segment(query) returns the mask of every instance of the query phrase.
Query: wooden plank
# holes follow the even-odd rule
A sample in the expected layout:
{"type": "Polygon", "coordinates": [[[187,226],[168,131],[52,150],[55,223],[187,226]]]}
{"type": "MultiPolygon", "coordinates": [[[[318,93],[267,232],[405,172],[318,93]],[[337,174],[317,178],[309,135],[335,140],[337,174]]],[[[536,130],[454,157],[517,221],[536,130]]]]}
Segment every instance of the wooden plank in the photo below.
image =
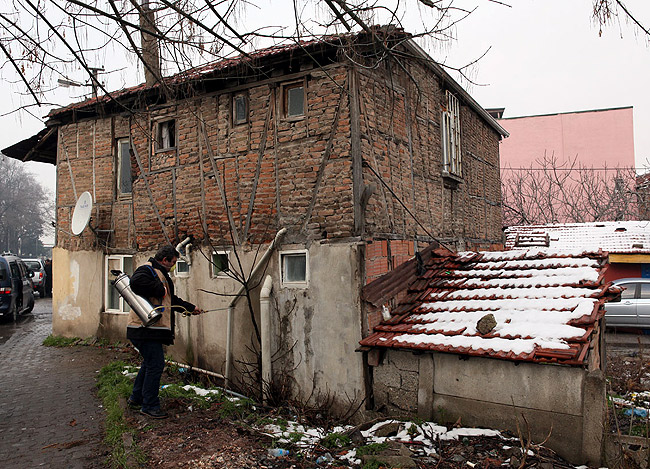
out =
{"type": "MultiPolygon", "coordinates": [[[[243,239],[246,240],[248,236],[253,214],[257,187],[258,186],[261,169],[262,160],[266,149],[266,144],[269,124],[272,111],[272,107],[270,101],[269,102],[264,127],[261,139],[254,179],[251,193],[243,236],[243,239]]],[[[269,101],[271,98],[269,95],[269,101]]]]}
{"type": "Polygon", "coordinates": [[[167,243],[171,245],[170,239],[166,231],[165,226],[159,212],[151,191],[151,190],[147,176],[134,144],[132,135],[130,134],[129,138],[130,140],[130,152],[135,158],[141,173],[148,195],[156,216],[159,222],[162,231],[167,243]]]}
{"type": "Polygon", "coordinates": [[[351,67],[348,73],[349,94],[350,106],[351,144],[352,169],[353,177],[353,190],[354,234],[361,235],[364,227],[364,215],[361,205],[361,196],[363,188],[363,180],[362,165],[363,161],[361,153],[360,114],[360,108],[358,86],[358,75],[355,67],[351,67]]]}
{"type": "Polygon", "coordinates": [[[201,121],[200,125],[207,151],[209,160],[211,164],[214,176],[219,189],[223,204],[225,208],[230,227],[234,245],[240,245],[240,241],[239,234],[230,209],[224,187],[221,180],[220,174],[216,165],[211,145],[210,145],[204,123],[201,121]]]}
{"type": "Polygon", "coordinates": [[[338,128],[338,123],[340,116],[340,110],[343,104],[343,100],[346,94],[342,88],[340,95],[339,101],[331,128],[330,135],[320,164],[310,202],[306,213],[304,222],[302,227],[302,231],[305,231],[311,217],[318,193],[322,182],[323,176],[327,163],[329,160],[333,146],[334,137],[338,128]]]}

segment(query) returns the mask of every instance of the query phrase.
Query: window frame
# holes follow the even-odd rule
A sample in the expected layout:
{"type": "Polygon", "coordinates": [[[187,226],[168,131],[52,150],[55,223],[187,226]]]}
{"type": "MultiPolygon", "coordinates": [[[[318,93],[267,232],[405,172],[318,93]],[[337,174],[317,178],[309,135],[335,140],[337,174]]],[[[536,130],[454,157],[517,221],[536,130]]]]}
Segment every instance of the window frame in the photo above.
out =
{"type": "Polygon", "coordinates": [[[127,254],[111,254],[105,256],[104,269],[104,313],[113,314],[129,314],[131,310],[124,298],[118,293],[118,299],[119,309],[109,308],[110,296],[109,292],[115,288],[110,283],[112,275],[110,274],[109,265],[109,260],[120,260],[120,271],[127,273],[130,277],[133,273],[133,264],[134,256],[127,254]],[[124,266],[124,261],[127,257],[131,259],[131,272],[126,272],[124,266]]]}
{"type": "MultiPolygon", "coordinates": [[[[177,148],[178,136],[178,130],[176,124],[176,117],[164,117],[166,118],[161,118],[155,121],[155,134],[154,142],[155,152],[165,152],[174,150],[177,148]],[[166,127],[169,131],[169,123],[173,122],[174,129],[173,136],[173,145],[168,146],[164,147],[162,145],[163,138],[162,129],[166,127]]],[[[171,138],[171,133],[168,131],[168,134],[171,138]]]]}
{"type": "Polygon", "coordinates": [[[130,153],[131,143],[129,137],[119,138],[116,140],[117,156],[116,164],[117,168],[116,175],[116,193],[118,197],[132,197],[132,190],[133,178],[131,164],[131,158],[130,153]],[[127,192],[123,191],[121,182],[122,182],[123,161],[125,157],[122,151],[122,143],[127,143],[129,147],[128,155],[129,181],[130,179],[131,190],[127,192]]]}
{"type": "Polygon", "coordinates": [[[457,97],[447,89],[445,92],[445,102],[443,106],[441,119],[442,151],[443,175],[458,178],[462,178],[462,141],[460,115],[460,103],[457,97]]]}
{"type": "Polygon", "coordinates": [[[231,107],[232,105],[232,125],[235,126],[248,123],[249,121],[249,102],[248,98],[247,93],[237,93],[232,96],[231,107]],[[243,100],[245,108],[245,116],[241,119],[237,119],[237,101],[240,97],[243,100]]]}
{"type": "Polygon", "coordinates": [[[222,272],[230,272],[230,250],[221,249],[217,249],[212,251],[210,262],[210,274],[211,278],[232,278],[228,274],[222,272]],[[215,265],[213,261],[213,255],[225,255],[228,268],[226,271],[222,270],[215,272],[215,265]]]}
{"type": "Polygon", "coordinates": [[[302,79],[301,80],[284,83],[281,85],[282,113],[285,120],[301,120],[307,117],[307,91],[306,80],[302,79]],[[289,114],[289,95],[290,97],[289,91],[298,88],[302,88],[303,99],[302,114],[289,114]]]}
{"type": "Polygon", "coordinates": [[[179,278],[186,278],[190,277],[191,269],[191,264],[186,261],[181,257],[179,257],[176,263],[173,273],[174,277],[179,278]],[[182,264],[180,263],[187,265],[187,270],[185,271],[180,271],[179,268],[179,264],[182,264]]]}
{"type": "Polygon", "coordinates": [[[309,257],[309,253],[307,249],[291,249],[289,250],[284,250],[279,252],[279,272],[282,287],[299,288],[307,288],[310,280],[309,257]],[[304,254],[305,258],[305,279],[302,281],[285,281],[285,263],[284,258],[294,256],[304,254]]]}

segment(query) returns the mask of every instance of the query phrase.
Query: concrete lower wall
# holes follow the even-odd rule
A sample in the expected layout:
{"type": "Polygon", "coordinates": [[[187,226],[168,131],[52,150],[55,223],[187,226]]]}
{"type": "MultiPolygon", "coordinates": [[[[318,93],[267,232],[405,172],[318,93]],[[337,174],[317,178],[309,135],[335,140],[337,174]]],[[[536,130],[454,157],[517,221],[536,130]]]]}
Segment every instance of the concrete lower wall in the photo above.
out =
{"type": "Polygon", "coordinates": [[[601,372],[588,372],[582,368],[507,361],[439,353],[415,355],[407,352],[387,351],[382,363],[373,369],[373,386],[375,405],[378,409],[395,416],[417,416],[443,423],[454,423],[460,419],[462,425],[494,428],[528,436],[529,431],[534,444],[547,440],[546,444],[567,460],[579,464],[600,464],[603,424],[605,420],[605,381],[601,372]]]}
{"type": "MultiPolygon", "coordinates": [[[[307,248],[309,280],[305,285],[283,285],[280,279],[279,257],[282,251],[306,249],[304,245],[284,245],[274,252],[262,276],[272,276],[271,311],[271,352],[274,358],[272,367],[275,382],[289,382],[291,396],[306,400],[311,396],[311,404],[328,400],[338,400],[340,409],[363,400],[363,366],[361,354],[355,352],[361,333],[357,247],[352,243],[329,244],[313,243],[307,248]]],[[[176,314],[176,341],[165,352],[180,362],[225,374],[228,313],[228,306],[241,285],[231,278],[211,276],[209,260],[196,247],[192,250],[189,276],[173,276],[176,295],[209,312],[200,316],[185,317],[176,314]]],[[[87,337],[95,335],[113,341],[125,339],[128,314],[104,312],[104,274],[105,256],[100,252],[71,252],[56,247],[54,255],[54,333],[58,335],[87,337]]],[[[255,363],[255,357],[251,350],[259,350],[247,301],[242,297],[237,301],[232,318],[232,383],[236,385],[246,378],[244,363],[255,363]]],[[[255,286],[251,296],[256,323],[260,327],[259,306],[261,275],[251,283],[255,286]]],[[[239,252],[245,272],[250,272],[253,262],[262,255],[255,250],[239,252]]],[[[133,263],[136,268],[147,260],[153,252],[134,255],[133,263]]],[[[259,387],[259,379],[251,384],[259,387]]]]}
{"type": "Polygon", "coordinates": [[[55,247],[52,252],[53,296],[52,308],[53,320],[53,334],[58,336],[87,338],[96,335],[99,324],[100,313],[103,309],[103,288],[104,276],[103,272],[104,258],[101,252],[93,251],[69,251],[55,247]]]}

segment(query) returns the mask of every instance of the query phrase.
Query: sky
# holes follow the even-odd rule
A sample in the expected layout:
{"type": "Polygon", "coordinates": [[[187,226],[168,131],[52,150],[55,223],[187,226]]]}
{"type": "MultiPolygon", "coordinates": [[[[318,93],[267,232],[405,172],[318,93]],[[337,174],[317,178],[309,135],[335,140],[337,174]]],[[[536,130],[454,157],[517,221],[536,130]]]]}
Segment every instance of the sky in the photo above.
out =
{"type": "MultiPolygon", "coordinates": [[[[634,106],[635,148],[637,167],[642,167],[650,158],[650,124],[650,95],[646,89],[650,74],[650,46],[646,38],[637,34],[628,22],[606,27],[599,36],[599,27],[591,17],[592,0],[510,0],[511,8],[499,2],[487,0],[457,0],[456,5],[479,5],[475,11],[456,25],[454,41],[445,44],[423,45],[434,59],[452,67],[459,67],[472,62],[487,51],[485,55],[467,71],[475,84],[460,81],[483,108],[505,107],[504,117],[511,117],[629,106],[634,106]]],[[[13,88],[1,79],[0,88],[0,148],[4,148],[36,133],[44,127],[44,120],[23,112],[7,114],[22,102],[13,88]]],[[[53,195],[55,190],[55,169],[52,165],[28,162],[27,167],[53,195]]],[[[141,83],[141,68],[128,67],[108,83],[109,90],[141,83]]],[[[625,4],[647,28],[650,23],[650,3],[645,0],[627,0],[625,4]]],[[[51,101],[62,105],[83,99],[80,88],[60,88],[51,101]]],[[[266,9],[263,16],[255,11],[248,11],[257,22],[280,24],[284,9],[275,7],[270,14],[266,9]]],[[[42,118],[48,113],[50,107],[30,108],[35,115],[42,118]]],[[[407,26],[414,18],[405,18],[407,26]]]]}

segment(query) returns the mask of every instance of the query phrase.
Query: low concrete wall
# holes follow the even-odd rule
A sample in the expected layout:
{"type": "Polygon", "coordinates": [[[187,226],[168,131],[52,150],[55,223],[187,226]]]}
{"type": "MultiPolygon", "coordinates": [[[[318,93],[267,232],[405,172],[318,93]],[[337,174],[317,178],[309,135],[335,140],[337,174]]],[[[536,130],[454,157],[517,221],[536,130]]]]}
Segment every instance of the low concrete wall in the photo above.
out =
{"type": "Polygon", "coordinates": [[[97,334],[100,313],[103,307],[103,256],[101,252],[95,251],[71,251],[54,247],[52,254],[53,283],[52,322],[53,334],[58,336],[87,338],[97,334]]]}
{"type": "Polygon", "coordinates": [[[605,382],[601,371],[589,373],[582,368],[517,362],[439,353],[415,355],[410,352],[387,351],[382,364],[373,369],[375,407],[397,417],[417,415],[421,418],[453,423],[460,419],[463,425],[493,428],[517,433],[517,425],[524,436],[530,431],[533,442],[540,443],[548,437],[547,445],[570,462],[581,464],[600,464],[603,428],[605,417],[605,382]]]}

